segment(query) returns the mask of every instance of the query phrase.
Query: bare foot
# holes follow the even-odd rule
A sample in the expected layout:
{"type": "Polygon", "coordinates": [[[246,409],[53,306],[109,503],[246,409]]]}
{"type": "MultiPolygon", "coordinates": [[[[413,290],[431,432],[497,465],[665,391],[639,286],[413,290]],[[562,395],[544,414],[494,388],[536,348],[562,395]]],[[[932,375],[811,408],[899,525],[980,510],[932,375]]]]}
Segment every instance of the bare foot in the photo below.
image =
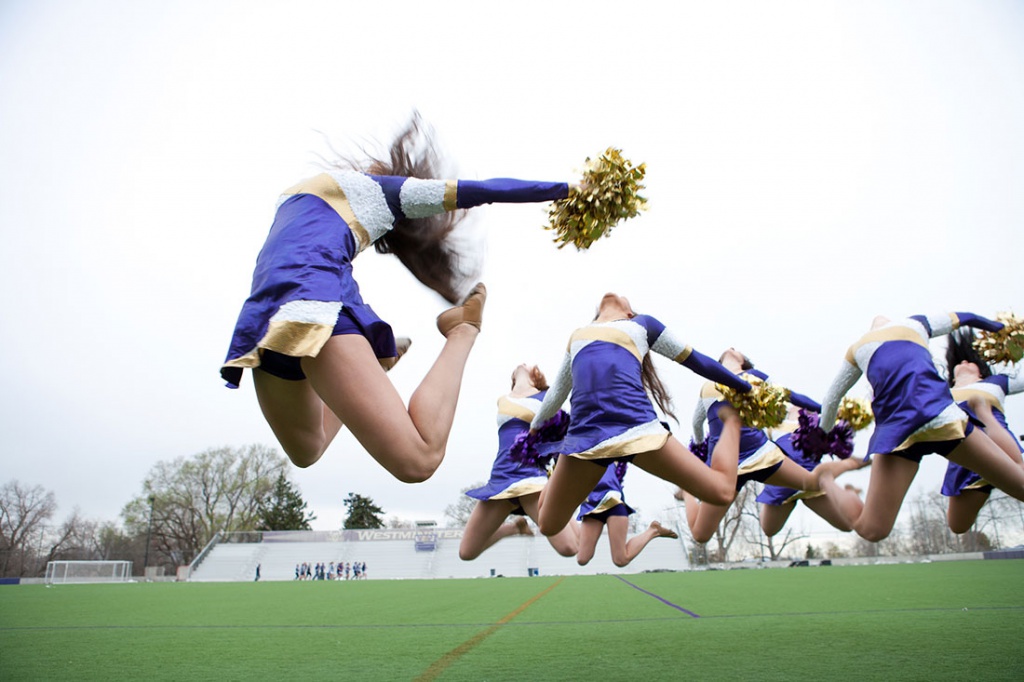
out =
{"type": "Polygon", "coordinates": [[[676,539],[678,538],[678,534],[670,529],[666,528],[656,521],[653,521],[648,528],[656,532],[656,537],[666,537],[676,539]]]}

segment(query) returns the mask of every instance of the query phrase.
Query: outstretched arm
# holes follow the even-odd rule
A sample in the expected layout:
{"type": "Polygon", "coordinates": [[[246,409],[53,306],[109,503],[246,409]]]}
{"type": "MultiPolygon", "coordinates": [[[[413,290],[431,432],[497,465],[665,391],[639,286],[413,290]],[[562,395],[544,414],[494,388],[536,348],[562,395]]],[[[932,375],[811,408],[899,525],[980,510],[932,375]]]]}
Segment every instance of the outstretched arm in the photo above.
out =
{"type": "Polygon", "coordinates": [[[570,392],[572,387],[571,360],[570,351],[567,349],[561,365],[539,409],[531,422],[531,430],[536,430],[556,413],[564,403],[570,392]]]}
{"type": "Polygon", "coordinates": [[[955,312],[946,314],[930,315],[915,315],[910,317],[925,326],[930,338],[946,335],[959,328],[964,326],[981,329],[985,331],[994,332],[1001,330],[1004,324],[969,312],[955,312]]]}
{"type": "Polygon", "coordinates": [[[703,377],[714,382],[723,384],[741,392],[748,392],[751,388],[749,383],[740,378],[715,360],[697,351],[687,344],[678,339],[656,319],[647,315],[639,315],[633,319],[643,325],[647,331],[651,350],[671,359],[703,377]]]}
{"type": "Polygon", "coordinates": [[[835,424],[837,414],[840,401],[863,374],[859,367],[848,360],[844,359],[842,367],[826,393],[821,410],[821,416],[818,425],[827,432],[831,430],[835,424]]]}
{"type": "MultiPolygon", "coordinates": [[[[790,402],[797,407],[813,412],[817,413],[821,411],[821,405],[807,396],[790,390],[790,402]]],[[[767,382],[769,379],[769,375],[755,368],[746,371],[746,372],[767,382]]]]}
{"type": "Polygon", "coordinates": [[[531,181],[503,178],[484,180],[432,180],[391,176],[371,176],[379,183],[392,210],[409,218],[422,218],[453,210],[470,208],[489,203],[524,203],[543,202],[566,198],[570,192],[568,183],[531,181]]]}

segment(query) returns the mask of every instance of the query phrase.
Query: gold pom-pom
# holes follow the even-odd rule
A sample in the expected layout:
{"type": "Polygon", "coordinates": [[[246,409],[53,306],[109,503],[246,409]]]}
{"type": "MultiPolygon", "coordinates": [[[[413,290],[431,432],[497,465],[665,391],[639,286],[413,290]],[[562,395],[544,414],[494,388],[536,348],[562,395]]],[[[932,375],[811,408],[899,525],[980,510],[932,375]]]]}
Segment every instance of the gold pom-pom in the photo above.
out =
{"type": "Polygon", "coordinates": [[[586,158],[586,167],[580,184],[572,189],[567,198],[553,202],[549,210],[549,224],[544,228],[556,232],[555,240],[559,249],[571,243],[579,250],[585,250],[601,237],[609,235],[612,228],[620,221],[634,217],[646,209],[647,199],[638,194],[645,187],[642,183],[646,172],[645,163],[635,166],[621,154],[621,150],[610,147],[596,160],[586,158]]]}
{"type": "Polygon", "coordinates": [[[840,403],[837,414],[837,418],[847,422],[855,432],[863,429],[872,424],[874,419],[872,409],[869,401],[863,398],[854,398],[844,397],[840,403]]]}
{"type": "Polygon", "coordinates": [[[979,331],[974,342],[974,347],[981,355],[985,361],[991,364],[1002,363],[1018,363],[1024,356],[1024,319],[1007,312],[997,314],[995,319],[1004,324],[1004,328],[997,332],[979,331]]]}
{"type": "Polygon", "coordinates": [[[718,383],[717,387],[724,397],[737,411],[745,426],[760,429],[768,429],[777,427],[785,421],[788,409],[790,394],[788,389],[765,382],[759,378],[747,375],[743,376],[751,386],[751,391],[744,393],[718,383]]]}

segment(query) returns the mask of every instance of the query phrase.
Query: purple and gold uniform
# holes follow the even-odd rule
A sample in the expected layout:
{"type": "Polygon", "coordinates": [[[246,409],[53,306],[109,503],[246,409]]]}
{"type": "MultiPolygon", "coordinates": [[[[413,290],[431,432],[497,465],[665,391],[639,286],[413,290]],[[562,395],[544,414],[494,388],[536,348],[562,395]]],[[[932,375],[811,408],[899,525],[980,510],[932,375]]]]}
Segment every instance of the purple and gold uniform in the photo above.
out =
{"type": "Polygon", "coordinates": [[[628,465],[624,462],[617,462],[609,465],[596,486],[581,506],[577,519],[592,518],[604,523],[609,516],[629,516],[636,511],[625,502],[623,490],[624,475],[628,465]]]}
{"type": "Polygon", "coordinates": [[[994,331],[1002,328],[1002,324],[963,312],[932,316],[916,316],[890,322],[866,334],[848,349],[842,368],[830,387],[824,401],[820,426],[827,431],[834,427],[840,399],[865,374],[873,390],[872,409],[876,425],[868,446],[867,460],[875,454],[895,453],[917,460],[929,451],[947,455],[972,429],[968,416],[953,400],[948,385],[939,375],[928,347],[928,339],[948,334],[963,325],[994,331]]]}
{"type": "Polygon", "coordinates": [[[662,448],[670,435],[658,418],[651,400],[643,386],[641,369],[643,358],[652,351],[674,360],[708,379],[721,382],[741,391],[749,390],[749,385],[715,361],[678,340],[656,319],[647,315],[637,315],[629,319],[592,323],[572,333],[561,367],[531,426],[536,429],[556,412],[572,391],[571,418],[567,434],[558,446],[557,453],[588,460],[603,460],[626,457],[662,448]]]}
{"type": "MultiPolygon", "coordinates": [[[[740,490],[745,483],[751,480],[763,481],[772,475],[781,465],[786,455],[762,430],[746,426],[742,426],[741,431],[739,449],[739,464],[736,489],[740,490]]],[[[706,465],[711,466],[714,451],[724,427],[718,414],[722,406],[729,404],[714,382],[708,382],[702,386],[700,397],[693,415],[693,429],[695,443],[703,440],[703,423],[706,417],[708,424],[708,454],[706,465]]],[[[791,392],[791,399],[795,405],[816,412],[820,410],[820,406],[814,401],[798,393],[791,392]]],[[[764,381],[768,381],[768,375],[756,369],[749,369],[740,373],[740,378],[755,377],[764,381]]]]}
{"type": "MultiPolygon", "coordinates": [[[[1024,392],[1024,372],[1019,371],[1012,377],[1005,374],[994,374],[979,381],[960,388],[954,388],[951,392],[954,399],[965,408],[970,400],[983,400],[990,405],[993,416],[1000,425],[1013,436],[1005,418],[1005,396],[1024,392]]],[[[965,490],[991,491],[993,487],[977,474],[953,462],[948,462],[941,493],[946,496],[958,496],[965,490]]],[[[1020,451],[1024,454],[1024,450],[1016,437],[1012,438],[1020,451]]]]}
{"type": "MultiPolygon", "coordinates": [[[[791,440],[799,422],[787,420],[772,432],[772,439],[788,458],[793,460],[808,472],[813,471],[818,462],[804,454],[802,450],[797,449],[791,440]]],[[[774,485],[766,484],[755,500],[759,503],[775,506],[780,506],[803,499],[809,499],[825,495],[824,491],[811,492],[774,485]]]]}
{"type": "MultiPolygon", "coordinates": [[[[497,416],[499,447],[488,482],[485,486],[467,491],[466,495],[479,500],[515,499],[522,496],[538,492],[547,484],[547,471],[536,463],[523,463],[512,458],[510,454],[512,446],[517,437],[529,430],[531,421],[539,408],[547,391],[542,391],[532,396],[524,397],[501,396],[498,401],[498,412],[497,416]]],[[[522,513],[520,508],[516,513],[522,513]]]]}
{"type": "MultiPolygon", "coordinates": [[[[362,299],[352,272],[352,259],[392,229],[397,218],[416,219],[493,202],[508,203],[542,202],[568,197],[568,184],[501,179],[479,181],[429,180],[391,176],[375,176],[348,170],[333,170],[304,181],[286,191],[279,200],[274,222],[256,263],[251,292],[240,313],[221,374],[229,387],[237,388],[244,368],[260,367],[265,350],[290,358],[314,357],[333,334],[350,333],[365,335],[378,358],[395,357],[396,351],[392,330],[362,299]]],[[[284,378],[302,378],[300,369],[297,375],[284,378]]]]}

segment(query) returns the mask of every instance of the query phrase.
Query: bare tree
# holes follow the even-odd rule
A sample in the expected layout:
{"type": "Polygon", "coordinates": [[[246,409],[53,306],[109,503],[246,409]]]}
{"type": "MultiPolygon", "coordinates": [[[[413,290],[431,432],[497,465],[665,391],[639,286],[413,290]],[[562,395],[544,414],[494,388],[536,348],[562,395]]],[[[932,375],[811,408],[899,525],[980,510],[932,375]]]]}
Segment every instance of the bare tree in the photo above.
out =
{"type": "Polygon", "coordinates": [[[751,518],[756,519],[756,495],[753,486],[744,486],[739,492],[720,523],[710,542],[704,544],[695,542],[691,560],[695,564],[705,563],[709,561],[722,562],[729,560],[729,553],[736,540],[750,535],[750,528],[751,518]]]}
{"type": "Polygon", "coordinates": [[[279,473],[285,465],[285,459],[267,446],[253,445],[239,449],[225,448],[210,449],[188,458],[181,457],[169,462],[157,462],[143,482],[143,492],[124,507],[122,514],[128,534],[134,536],[149,535],[151,517],[151,551],[158,562],[172,567],[189,563],[217,532],[254,530],[258,524],[261,503],[272,491],[279,473]]]}
{"type": "Polygon", "coordinates": [[[45,531],[45,526],[55,513],[57,506],[55,494],[39,485],[32,487],[13,480],[0,487],[0,576],[23,576],[37,572],[45,531]]]}
{"type": "Polygon", "coordinates": [[[465,494],[468,491],[485,485],[482,481],[465,487],[461,489],[459,497],[456,501],[446,506],[444,511],[444,515],[447,520],[449,527],[458,528],[465,527],[476,504],[477,500],[465,494]]]}

